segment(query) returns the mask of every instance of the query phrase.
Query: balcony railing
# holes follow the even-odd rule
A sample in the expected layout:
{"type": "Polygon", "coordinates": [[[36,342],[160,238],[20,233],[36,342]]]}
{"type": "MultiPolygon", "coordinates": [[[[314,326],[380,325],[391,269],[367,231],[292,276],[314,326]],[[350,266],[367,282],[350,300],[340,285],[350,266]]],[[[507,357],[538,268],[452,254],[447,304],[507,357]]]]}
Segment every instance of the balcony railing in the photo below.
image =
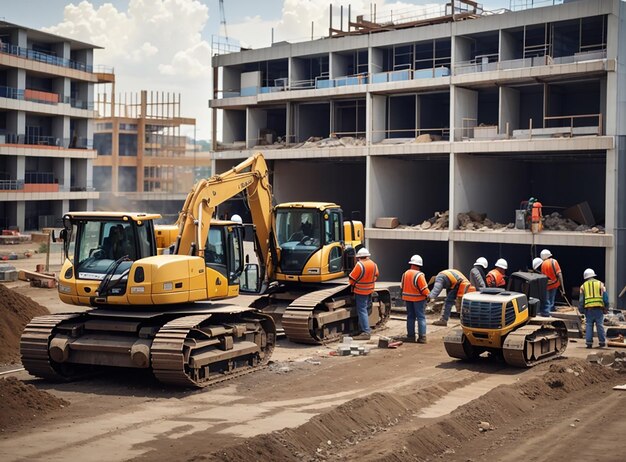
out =
{"type": "Polygon", "coordinates": [[[4,53],[9,54],[23,58],[40,62],[86,72],[93,73],[93,66],[84,63],[63,58],[30,49],[17,46],[2,42],[0,45],[0,53],[4,53]]]}
{"type": "Polygon", "coordinates": [[[93,149],[93,140],[80,137],[64,138],[60,138],[48,135],[29,135],[4,132],[0,131],[0,144],[31,145],[54,147],[61,149],[93,149]]]}

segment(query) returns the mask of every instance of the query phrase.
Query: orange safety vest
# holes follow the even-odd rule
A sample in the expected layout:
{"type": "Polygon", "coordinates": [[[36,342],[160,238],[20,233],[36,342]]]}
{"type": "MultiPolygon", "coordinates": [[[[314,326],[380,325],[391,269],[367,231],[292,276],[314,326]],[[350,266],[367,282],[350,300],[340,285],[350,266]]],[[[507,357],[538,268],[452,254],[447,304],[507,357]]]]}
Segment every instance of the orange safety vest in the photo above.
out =
{"type": "Polygon", "coordinates": [[[425,300],[430,291],[426,282],[424,274],[420,271],[415,269],[409,269],[402,275],[402,300],[409,301],[420,301],[425,300]]]}
{"type": "Polygon", "coordinates": [[[374,290],[376,281],[379,275],[379,272],[376,263],[369,259],[365,260],[359,260],[349,275],[350,282],[354,287],[354,293],[361,295],[370,295],[374,290]]]}
{"type": "Polygon", "coordinates": [[[558,288],[561,285],[557,274],[561,273],[561,269],[559,264],[557,260],[552,258],[547,258],[549,259],[544,260],[541,266],[541,272],[548,277],[548,282],[547,289],[550,290],[558,288]]]}
{"type": "Polygon", "coordinates": [[[497,269],[493,269],[487,274],[486,279],[486,283],[487,287],[505,287],[506,283],[504,276],[497,269]]]}
{"type": "Polygon", "coordinates": [[[454,290],[458,285],[457,298],[461,298],[465,294],[471,292],[475,292],[476,288],[470,284],[470,283],[464,275],[456,270],[445,270],[440,272],[445,275],[449,280],[451,284],[449,290],[454,290]]]}

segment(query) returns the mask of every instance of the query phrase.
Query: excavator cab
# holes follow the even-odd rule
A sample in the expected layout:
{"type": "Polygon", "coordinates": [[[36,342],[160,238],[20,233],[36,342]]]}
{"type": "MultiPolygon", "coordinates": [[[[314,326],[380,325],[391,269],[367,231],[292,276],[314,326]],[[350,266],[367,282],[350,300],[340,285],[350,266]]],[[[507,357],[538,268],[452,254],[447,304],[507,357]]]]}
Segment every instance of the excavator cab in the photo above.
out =
{"type": "Polygon", "coordinates": [[[336,204],[320,203],[289,203],[278,205],[275,209],[275,226],[276,250],[278,261],[276,273],[277,279],[282,281],[321,282],[342,276],[345,271],[344,257],[345,249],[344,232],[342,211],[336,204]]]}

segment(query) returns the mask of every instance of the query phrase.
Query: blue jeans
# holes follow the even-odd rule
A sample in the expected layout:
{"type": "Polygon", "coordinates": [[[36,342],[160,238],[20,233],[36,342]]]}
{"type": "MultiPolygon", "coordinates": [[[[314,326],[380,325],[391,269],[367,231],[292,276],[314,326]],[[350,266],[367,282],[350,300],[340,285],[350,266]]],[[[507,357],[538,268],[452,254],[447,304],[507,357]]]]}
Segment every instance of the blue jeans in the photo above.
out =
{"type": "Polygon", "coordinates": [[[426,331],[425,300],[420,301],[406,301],[407,317],[407,336],[411,338],[415,337],[415,322],[417,318],[419,336],[426,336],[426,331]]]}
{"type": "Polygon", "coordinates": [[[543,308],[542,315],[543,316],[547,316],[549,317],[551,312],[554,311],[555,301],[556,295],[558,288],[554,288],[556,289],[548,289],[547,292],[546,300],[543,308]]]}
{"type": "Polygon", "coordinates": [[[444,306],[441,318],[446,321],[448,321],[453,306],[455,306],[458,291],[458,287],[454,289],[448,289],[447,295],[444,304],[444,306]]]}
{"type": "Polygon", "coordinates": [[[371,330],[369,326],[369,315],[368,310],[371,305],[371,295],[365,295],[355,294],[355,299],[357,310],[358,318],[358,322],[360,330],[364,333],[370,334],[371,330]]]}
{"type": "Polygon", "coordinates": [[[606,344],[606,339],[605,332],[603,324],[604,318],[604,314],[602,308],[585,308],[586,326],[586,345],[593,345],[593,327],[594,323],[595,323],[599,341],[600,344],[606,344]]]}

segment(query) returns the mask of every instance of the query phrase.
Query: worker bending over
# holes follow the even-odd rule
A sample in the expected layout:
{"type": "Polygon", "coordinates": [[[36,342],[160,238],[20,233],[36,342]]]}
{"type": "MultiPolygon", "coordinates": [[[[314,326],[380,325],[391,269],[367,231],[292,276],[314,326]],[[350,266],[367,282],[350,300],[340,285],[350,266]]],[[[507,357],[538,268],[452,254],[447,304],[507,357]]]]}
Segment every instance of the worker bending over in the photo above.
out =
{"type": "Polygon", "coordinates": [[[451,312],[452,307],[455,303],[457,297],[460,298],[466,293],[476,291],[475,287],[471,285],[465,276],[459,271],[455,269],[446,269],[437,274],[433,289],[428,296],[428,300],[435,300],[445,287],[447,293],[441,318],[431,324],[438,326],[446,326],[451,312]]]}

